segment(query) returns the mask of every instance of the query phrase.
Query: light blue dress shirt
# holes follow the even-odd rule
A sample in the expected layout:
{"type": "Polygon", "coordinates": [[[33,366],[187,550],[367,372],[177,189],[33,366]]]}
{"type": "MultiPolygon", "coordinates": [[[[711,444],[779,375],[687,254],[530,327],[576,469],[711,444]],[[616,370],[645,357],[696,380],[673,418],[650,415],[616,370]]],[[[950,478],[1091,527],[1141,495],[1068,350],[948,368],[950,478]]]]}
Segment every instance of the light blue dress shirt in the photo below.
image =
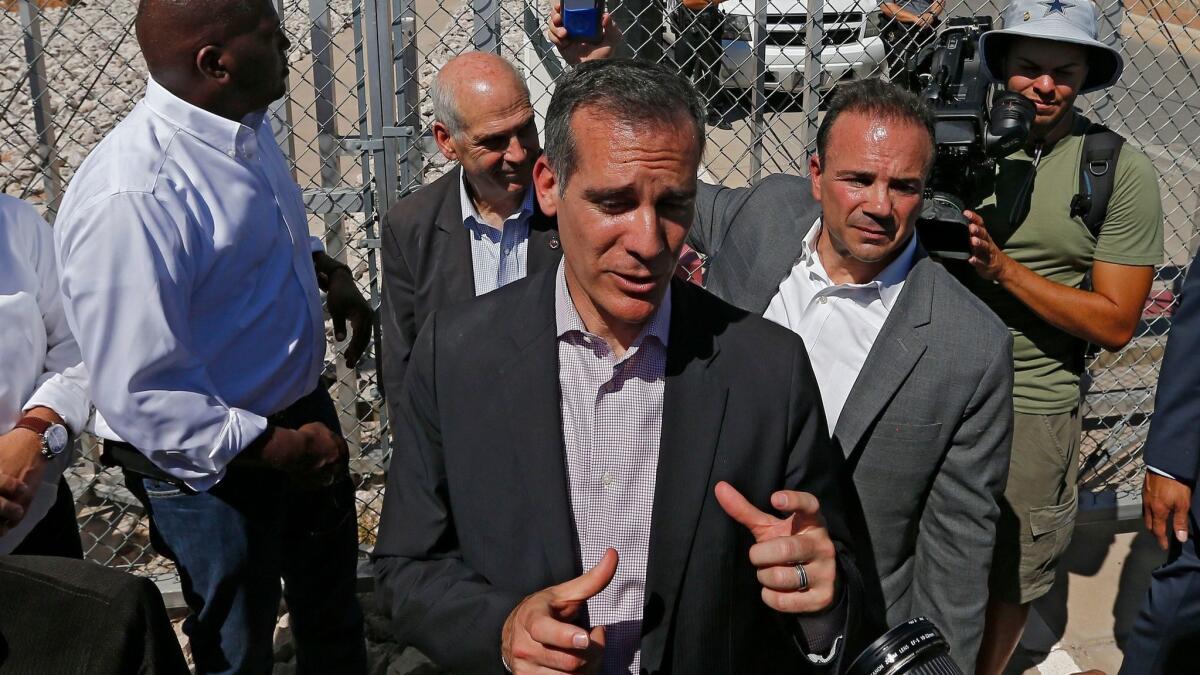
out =
{"type": "Polygon", "coordinates": [[[460,200],[464,226],[470,233],[475,294],[479,296],[526,276],[529,224],[535,208],[533,186],[528,187],[520,210],[508,217],[504,222],[502,230],[497,230],[486,223],[478,212],[466,188],[465,175],[460,170],[460,200]]]}

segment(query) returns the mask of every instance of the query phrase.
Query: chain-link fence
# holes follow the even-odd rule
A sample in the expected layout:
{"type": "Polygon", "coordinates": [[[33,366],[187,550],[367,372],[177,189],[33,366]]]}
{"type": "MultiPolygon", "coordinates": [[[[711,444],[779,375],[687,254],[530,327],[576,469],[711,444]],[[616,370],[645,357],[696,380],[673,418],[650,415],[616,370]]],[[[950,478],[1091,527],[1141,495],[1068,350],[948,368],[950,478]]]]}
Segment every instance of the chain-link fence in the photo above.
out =
{"type": "MultiPolygon", "coordinates": [[[[401,196],[438,175],[446,165],[429,140],[431,121],[427,87],[436,70],[454,55],[473,48],[493,50],[518,63],[527,76],[536,109],[543,114],[562,65],[543,34],[549,4],[542,0],[275,0],[292,43],[289,96],[272,107],[278,136],[304,192],[312,233],[324,236],[330,254],[352,265],[365,294],[378,306],[378,228],[380,215],[401,196]]],[[[804,173],[826,97],[837,82],[887,74],[897,19],[869,0],[729,0],[698,15],[680,15],[671,1],[625,0],[609,7],[638,58],[669,59],[693,78],[709,98],[709,145],[702,178],[737,186],[775,172],[804,173]]],[[[1119,132],[1150,157],[1159,172],[1166,216],[1166,263],[1160,270],[1137,337],[1123,352],[1095,359],[1086,409],[1088,427],[1082,480],[1092,491],[1107,488],[1111,505],[1131,506],[1141,462],[1135,462],[1152,406],[1154,386],[1180,277],[1189,260],[1198,220],[1200,105],[1196,80],[1200,67],[1200,21],[1196,7],[1151,0],[1132,0],[1128,6],[1104,0],[1102,38],[1120,46],[1129,62],[1118,86],[1081,101],[1089,114],[1119,132]]],[[[65,185],[86,154],[139,101],[148,76],[132,31],[137,0],[0,0],[0,111],[7,131],[0,139],[0,176],[4,191],[40,204],[52,219],[65,185]]],[[[121,484],[119,472],[97,464],[94,443],[84,443],[84,456],[68,474],[90,559],[170,579],[174,570],[151,552],[141,508],[121,484]]],[[[372,351],[355,370],[339,365],[332,339],[326,368],[351,446],[364,553],[373,545],[381,498],[387,424],[372,351]]],[[[998,14],[1001,2],[947,0],[937,18],[998,14]]],[[[918,31],[918,42],[933,35],[918,31]]]]}

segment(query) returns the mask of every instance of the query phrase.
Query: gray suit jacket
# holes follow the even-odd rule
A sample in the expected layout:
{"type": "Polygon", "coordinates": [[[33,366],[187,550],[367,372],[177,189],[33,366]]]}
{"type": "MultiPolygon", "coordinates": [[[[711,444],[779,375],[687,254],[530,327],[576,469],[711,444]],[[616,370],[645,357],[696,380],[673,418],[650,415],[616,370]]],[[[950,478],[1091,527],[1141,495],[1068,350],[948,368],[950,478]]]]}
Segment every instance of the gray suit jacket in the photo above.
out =
{"type": "MultiPolygon", "coordinates": [[[[872,575],[889,627],[919,614],[931,618],[948,638],[954,659],[966,673],[973,671],[981,633],[1000,497],[1007,477],[1012,428],[1012,383],[1011,336],[999,319],[937,263],[920,251],[916,262],[853,387],[833,434],[848,459],[866,523],[858,537],[858,556],[870,589],[872,575]]],[[[776,174],[749,188],[732,189],[701,184],[689,245],[708,256],[707,289],[734,305],[762,314],[799,256],[803,239],[820,214],[820,205],[813,200],[808,179],[776,174]]]]}

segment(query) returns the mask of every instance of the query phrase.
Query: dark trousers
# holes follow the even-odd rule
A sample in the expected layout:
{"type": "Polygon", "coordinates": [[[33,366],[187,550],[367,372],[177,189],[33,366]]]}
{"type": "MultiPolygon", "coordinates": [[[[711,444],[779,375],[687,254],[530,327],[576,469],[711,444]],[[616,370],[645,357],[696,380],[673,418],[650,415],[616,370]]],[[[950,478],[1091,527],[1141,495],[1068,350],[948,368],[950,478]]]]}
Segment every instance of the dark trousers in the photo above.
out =
{"type": "Polygon", "coordinates": [[[915,54],[925,45],[930,43],[936,35],[936,30],[932,28],[919,28],[912,24],[902,23],[895,19],[888,19],[881,33],[881,37],[884,45],[889,78],[894,81],[902,77],[906,61],[915,54]]]}
{"type": "Polygon", "coordinates": [[[1189,534],[1186,543],[1181,545],[1172,537],[1168,562],[1153,572],[1150,589],[1133,627],[1131,636],[1125,646],[1123,664],[1119,675],[1171,675],[1197,672],[1196,646],[1200,640],[1200,559],[1197,555],[1196,538],[1200,532],[1194,507],[1189,516],[1189,534]]]}
{"type": "Polygon", "coordinates": [[[15,555],[29,555],[62,557],[82,559],[83,553],[72,495],[64,477],[60,479],[57,498],[50,510],[11,553],[15,555]]]}
{"type": "MultiPolygon", "coordinates": [[[[184,624],[198,673],[271,673],[273,665],[273,635],[281,594],[288,605],[299,673],[365,673],[366,661],[362,613],[356,598],[357,528],[353,486],[347,469],[332,486],[315,490],[298,490],[282,472],[234,465],[216,486],[200,494],[176,484],[126,471],[126,484],[144,505],[151,520],[151,540],[155,550],[174,561],[180,570],[183,594],[191,612],[184,624]]],[[[309,422],[321,422],[340,433],[336,412],[327,391],[320,388],[271,421],[293,429],[309,422]]]]}
{"type": "Polygon", "coordinates": [[[699,11],[694,11],[681,6],[670,15],[676,37],[673,50],[673,58],[681,73],[690,78],[708,109],[713,109],[715,99],[720,92],[720,76],[723,51],[720,39],[723,28],[723,15],[716,5],[710,5],[699,11]]]}

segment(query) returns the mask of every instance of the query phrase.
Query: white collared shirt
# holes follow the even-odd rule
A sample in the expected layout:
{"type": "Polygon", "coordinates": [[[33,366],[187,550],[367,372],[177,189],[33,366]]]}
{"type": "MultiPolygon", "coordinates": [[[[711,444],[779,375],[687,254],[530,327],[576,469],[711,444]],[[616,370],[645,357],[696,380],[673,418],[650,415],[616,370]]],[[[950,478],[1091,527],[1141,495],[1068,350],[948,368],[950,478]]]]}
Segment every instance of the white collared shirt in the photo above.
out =
{"type": "Polygon", "coordinates": [[[101,436],[129,441],[165,471],[204,491],[222,479],[227,463],[267,428],[267,418],[316,388],[325,348],[323,313],[311,254],[318,247],[310,237],[301,195],[261,111],[235,123],[187,103],[151,80],[144,99],[91,153],[70,183],[54,230],[67,316],[92,376],[91,393],[101,418],[96,429],[101,436]]]}
{"type": "Polygon", "coordinates": [[[464,226],[468,231],[471,241],[473,275],[476,297],[526,277],[529,223],[535,209],[533,185],[528,187],[520,209],[505,219],[502,229],[498,230],[487,223],[479,213],[467,189],[465,172],[460,170],[460,205],[464,226]]]}
{"type": "Polygon", "coordinates": [[[873,281],[863,284],[833,284],[820,260],[816,245],[822,225],[819,219],[809,231],[802,245],[801,255],[767,308],[764,317],[795,332],[803,338],[820,390],[829,429],[832,434],[844,405],[879,332],[901,292],[906,278],[913,265],[917,239],[913,235],[904,249],[873,281]]]}
{"type": "MultiPolygon", "coordinates": [[[[79,433],[91,409],[86,394],[87,374],[63,312],[50,227],[31,206],[16,198],[0,194],[0,364],[0,435],[10,432],[26,411],[42,405],[53,410],[64,420],[71,433],[79,433]]],[[[55,502],[59,477],[71,460],[72,453],[64,452],[44,473],[33,500],[20,524],[0,537],[0,554],[10,553],[46,514],[55,502]]]]}

